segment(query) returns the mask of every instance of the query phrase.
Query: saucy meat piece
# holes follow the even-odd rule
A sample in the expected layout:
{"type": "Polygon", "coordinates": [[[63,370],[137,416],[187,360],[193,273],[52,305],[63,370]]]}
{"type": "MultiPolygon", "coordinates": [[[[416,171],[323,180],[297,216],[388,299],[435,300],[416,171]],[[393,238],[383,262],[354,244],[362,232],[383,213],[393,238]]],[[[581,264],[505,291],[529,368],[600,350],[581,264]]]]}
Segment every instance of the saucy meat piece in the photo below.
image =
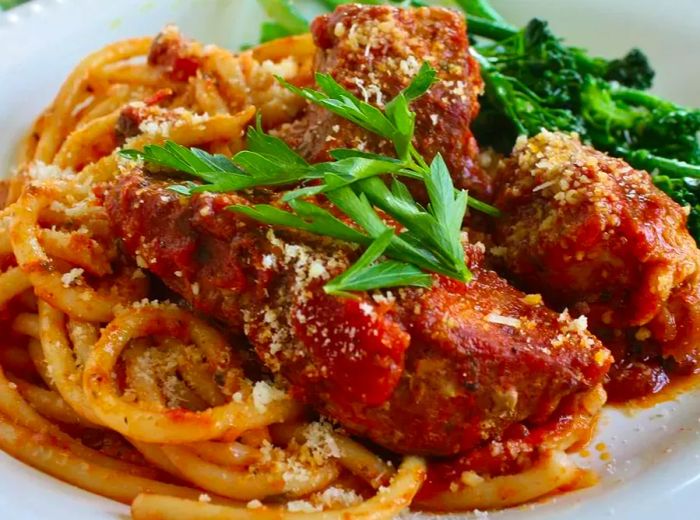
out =
{"type": "MultiPolygon", "coordinates": [[[[439,152],[443,155],[458,187],[473,190],[476,196],[488,198],[491,183],[477,165],[478,148],[469,125],[479,112],[477,97],[484,89],[477,64],[470,55],[464,16],[452,10],[434,7],[430,8],[402,9],[386,6],[365,6],[353,4],[339,7],[335,12],[315,19],[312,25],[312,33],[317,47],[316,70],[330,75],[344,87],[366,101],[381,107],[409,84],[424,61],[437,70],[439,80],[429,92],[411,105],[416,114],[416,147],[429,161],[439,152]]],[[[278,133],[311,162],[330,161],[329,151],[338,148],[358,148],[362,150],[392,154],[392,145],[320,107],[310,105],[301,119],[281,129],[278,133]]]]}
{"type": "Polygon", "coordinates": [[[543,421],[556,413],[559,403],[571,395],[588,390],[601,381],[610,363],[609,353],[585,328],[585,317],[578,320],[549,311],[534,298],[528,298],[482,265],[483,247],[471,245],[465,249],[475,278],[467,285],[437,276],[431,289],[404,288],[391,292],[360,293],[356,298],[339,298],[324,293],[324,282],[341,273],[359,253],[348,244],[283,229],[274,229],[224,209],[232,203],[248,204],[242,196],[227,194],[199,194],[187,199],[166,189],[167,182],[150,180],[136,166],[107,190],[105,203],[116,232],[126,251],[197,309],[237,330],[243,330],[266,367],[288,380],[292,393],[342,423],[346,428],[395,451],[444,455],[458,453],[499,435],[513,423],[543,421]]]}
{"type": "Polygon", "coordinates": [[[577,137],[559,133],[544,132],[528,140],[520,140],[505,166],[495,202],[506,214],[495,222],[495,254],[519,282],[530,290],[542,291],[550,303],[588,316],[593,331],[612,345],[620,342],[637,350],[653,351],[655,346],[687,370],[695,367],[700,337],[700,253],[686,228],[687,212],[654,186],[648,173],[634,169],[624,162],[583,145],[577,137]]]}
{"type": "Polygon", "coordinates": [[[168,25],[154,38],[148,57],[149,65],[160,67],[165,70],[172,79],[178,81],[185,81],[196,74],[201,65],[202,48],[199,43],[182,37],[178,28],[173,25],[168,25]]]}

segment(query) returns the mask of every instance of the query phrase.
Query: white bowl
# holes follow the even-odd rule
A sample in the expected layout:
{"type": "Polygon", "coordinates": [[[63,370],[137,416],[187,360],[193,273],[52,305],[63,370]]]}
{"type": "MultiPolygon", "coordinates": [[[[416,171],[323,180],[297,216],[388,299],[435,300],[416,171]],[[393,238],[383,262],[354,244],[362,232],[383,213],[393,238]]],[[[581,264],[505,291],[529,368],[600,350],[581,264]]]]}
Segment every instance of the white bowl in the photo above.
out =
{"type": "MultiPolygon", "coordinates": [[[[0,165],[9,165],[13,161],[15,146],[37,114],[51,101],[63,79],[84,55],[117,38],[155,33],[165,24],[172,21],[193,37],[233,48],[256,41],[261,14],[254,0],[121,0],[115,3],[90,0],[37,0],[0,16],[0,119],[3,133],[0,142],[0,165]]],[[[614,460],[604,463],[595,449],[582,463],[598,469],[601,479],[598,486],[530,505],[489,515],[501,519],[598,519],[612,517],[649,520],[661,518],[697,518],[700,492],[700,392],[696,391],[631,416],[611,407],[604,412],[598,437],[591,445],[603,441],[614,460]]],[[[557,33],[565,35],[571,43],[584,46],[601,55],[621,54],[636,45],[648,52],[658,73],[656,91],[679,102],[700,107],[700,70],[696,58],[700,47],[700,10],[696,0],[661,2],[657,0],[502,0],[495,2],[513,21],[520,23],[536,15],[550,20],[557,33]]],[[[113,520],[128,514],[128,508],[78,489],[43,474],[0,452],[0,518],[11,520],[45,519],[58,520],[113,520]]],[[[468,513],[451,517],[467,518],[468,513]]]]}

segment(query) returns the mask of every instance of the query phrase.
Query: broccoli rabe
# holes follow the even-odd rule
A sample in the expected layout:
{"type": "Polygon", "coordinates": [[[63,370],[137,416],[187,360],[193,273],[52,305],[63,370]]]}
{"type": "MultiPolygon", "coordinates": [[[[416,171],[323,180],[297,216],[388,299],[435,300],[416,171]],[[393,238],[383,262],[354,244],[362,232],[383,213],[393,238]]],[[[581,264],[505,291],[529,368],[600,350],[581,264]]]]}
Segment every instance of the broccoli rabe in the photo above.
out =
{"type": "Polygon", "coordinates": [[[664,175],[657,175],[654,179],[655,185],[665,192],[680,204],[690,208],[690,212],[687,225],[690,232],[695,238],[700,237],[700,179],[687,177],[675,178],[664,175]]]}
{"type": "MultiPolygon", "coordinates": [[[[509,147],[518,134],[530,135],[544,128],[578,132],[586,136],[586,109],[582,93],[582,85],[591,77],[609,84],[609,78],[617,78],[628,86],[647,88],[651,83],[654,73],[643,54],[635,49],[622,59],[608,60],[589,56],[581,49],[567,46],[551,32],[545,21],[534,19],[522,30],[511,29],[511,35],[501,39],[489,35],[493,34],[493,28],[489,26],[490,21],[480,19],[478,24],[470,23],[471,33],[494,40],[484,43],[479,41],[472,51],[482,64],[482,74],[487,84],[486,98],[482,105],[491,125],[498,124],[501,132],[511,130],[507,142],[489,143],[509,147]],[[493,86],[504,82],[511,84],[514,91],[500,101],[493,86]],[[525,111],[521,110],[523,97],[535,101],[537,106],[525,111]],[[502,113],[502,121],[489,114],[494,108],[502,113]],[[496,106],[489,106],[496,101],[496,106]]],[[[483,138],[494,133],[493,129],[489,132],[486,125],[480,120],[477,124],[477,131],[489,133],[477,136],[483,138]]],[[[503,24],[499,22],[499,33],[505,35],[503,24]]]]}
{"type": "Polygon", "coordinates": [[[530,135],[538,132],[543,128],[555,127],[567,131],[583,132],[582,120],[569,110],[558,108],[516,77],[500,71],[493,63],[478,53],[473,53],[480,63],[482,75],[485,83],[485,98],[481,99],[482,107],[480,115],[475,122],[474,130],[482,141],[486,142],[503,151],[508,151],[512,146],[514,138],[518,135],[530,135]]]}
{"type": "Polygon", "coordinates": [[[612,152],[621,149],[646,153],[641,155],[637,152],[638,160],[644,160],[648,163],[639,167],[647,167],[652,156],[688,163],[688,168],[681,172],[682,164],[668,165],[675,171],[670,171],[660,163],[653,168],[667,174],[695,172],[700,173],[700,154],[700,144],[696,136],[700,130],[700,111],[681,107],[643,91],[621,87],[589,76],[585,78],[581,91],[581,110],[586,127],[586,135],[596,147],[612,152]]]}

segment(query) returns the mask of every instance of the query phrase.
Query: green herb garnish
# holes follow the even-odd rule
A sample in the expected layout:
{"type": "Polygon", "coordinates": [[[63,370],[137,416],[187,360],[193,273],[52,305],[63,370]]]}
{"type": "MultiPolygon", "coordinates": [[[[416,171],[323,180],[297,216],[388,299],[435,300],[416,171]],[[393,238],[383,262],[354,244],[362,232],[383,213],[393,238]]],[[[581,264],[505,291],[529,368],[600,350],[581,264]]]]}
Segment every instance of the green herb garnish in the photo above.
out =
{"type": "Polygon", "coordinates": [[[341,296],[352,296],[348,291],[365,291],[374,289],[408,285],[423,287],[431,287],[431,277],[413,265],[392,260],[388,260],[378,263],[374,263],[385,251],[390,244],[394,234],[393,230],[387,229],[373,241],[363,254],[348,270],[324,286],[324,290],[329,294],[341,296]]]}
{"type": "Polygon", "coordinates": [[[465,261],[461,238],[462,223],[468,205],[492,215],[498,215],[498,209],[467,196],[466,191],[455,190],[445,162],[439,154],[428,164],[414,146],[415,113],[410,110],[410,103],[427,92],[436,80],[436,72],[425,63],[408,86],[381,109],[359,99],[328,75],[318,74],[316,80],[321,90],[301,89],[279,80],[287,88],[314,103],[393,143],[397,157],[339,148],[331,153],[333,161],[311,165],[280,139],[263,132],[260,120],[247,131],[247,148],[230,158],[167,142],[163,145],[146,145],[143,151],[125,150],[122,155],[188,174],[199,179],[200,185],[190,182],[170,187],[184,196],[204,191],[229,192],[257,187],[295,184],[301,186],[283,195],[290,210],[271,204],[235,205],[229,209],[269,225],[284,226],[363,245],[368,249],[349,270],[326,285],[328,293],[341,295],[353,291],[408,285],[424,287],[430,283],[429,272],[438,273],[466,282],[472,278],[465,261]],[[424,182],[430,204],[424,207],[415,201],[400,176],[424,182]],[[346,224],[321,205],[311,202],[310,196],[324,197],[353,224],[346,224]],[[397,234],[377,213],[378,208],[406,229],[397,234]],[[392,176],[390,186],[379,176],[392,176]],[[389,260],[374,263],[382,254],[389,260]]]}

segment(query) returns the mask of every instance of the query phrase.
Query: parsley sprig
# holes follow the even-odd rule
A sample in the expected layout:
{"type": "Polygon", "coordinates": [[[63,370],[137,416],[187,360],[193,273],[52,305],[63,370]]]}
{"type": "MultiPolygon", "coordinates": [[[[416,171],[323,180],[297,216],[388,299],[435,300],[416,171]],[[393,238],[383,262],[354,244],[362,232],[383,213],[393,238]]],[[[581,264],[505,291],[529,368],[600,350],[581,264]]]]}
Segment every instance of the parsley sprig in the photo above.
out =
{"type": "Polygon", "coordinates": [[[431,277],[412,264],[391,260],[375,263],[390,245],[394,234],[393,230],[388,229],[378,236],[354,264],[342,274],[326,284],[324,288],[327,293],[342,296],[351,296],[350,291],[365,291],[380,287],[385,288],[408,285],[422,287],[431,287],[431,277]]]}
{"type": "Polygon", "coordinates": [[[425,287],[430,285],[430,272],[442,274],[461,281],[470,281],[471,275],[466,265],[461,240],[462,222],[468,205],[491,215],[498,215],[498,209],[469,197],[466,192],[454,188],[447,166],[439,153],[429,165],[414,146],[415,116],[409,104],[427,92],[436,80],[436,71],[424,63],[410,85],[380,109],[357,97],[326,74],[315,75],[319,90],[297,87],[277,78],[285,87],[308,100],[392,143],[397,155],[393,157],[350,149],[337,149],[331,152],[332,161],[310,164],[282,140],[263,131],[259,120],[247,130],[247,148],[230,158],[179,145],[170,141],[162,145],[146,145],[143,151],[125,150],[122,155],[185,173],[198,179],[199,183],[187,182],[170,188],[184,195],[202,192],[233,192],[255,187],[294,185],[299,187],[285,193],[282,200],[288,206],[267,204],[233,205],[229,209],[269,225],[288,227],[366,246],[365,252],[346,272],[327,283],[324,288],[329,294],[346,295],[350,292],[406,285],[425,287]],[[415,201],[401,176],[424,182],[429,202],[425,207],[415,201]],[[323,206],[312,201],[324,196],[350,223],[343,221],[323,206]],[[398,233],[377,211],[382,211],[404,229],[398,233]],[[392,176],[388,185],[381,176],[392,176]]]}

